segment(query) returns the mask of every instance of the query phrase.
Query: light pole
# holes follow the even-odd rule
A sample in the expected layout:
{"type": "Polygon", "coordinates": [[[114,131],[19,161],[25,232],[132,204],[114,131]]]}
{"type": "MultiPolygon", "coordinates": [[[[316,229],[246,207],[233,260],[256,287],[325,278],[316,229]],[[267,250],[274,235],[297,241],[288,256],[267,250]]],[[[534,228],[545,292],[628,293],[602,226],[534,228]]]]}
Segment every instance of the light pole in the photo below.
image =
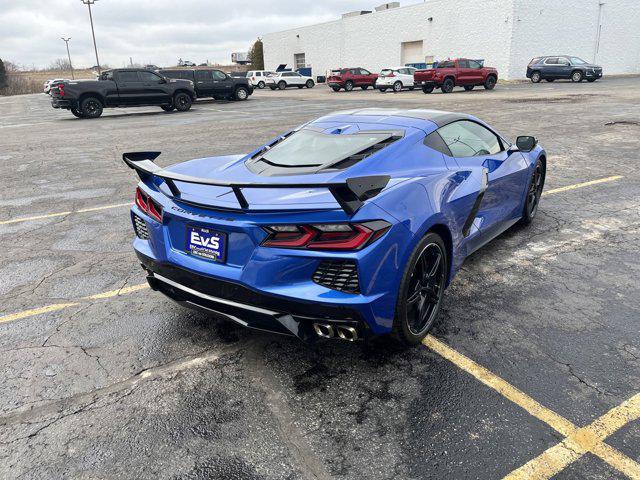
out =
{"type": "Polygon", "coordinates": [[[67,38],[61,37],[61,39],[65,42],[68,56],[69,64],[71,71],[72,80],[73,79],[75,79],[74,74],[73,68],[71,60],[68,42],[70,41],[71,37],[67,38]]]}
{"type": "Polygon", "coordinates": [[[99,62],[97,49],[94,29],[91,9],[91,5],[96,4],[94,3],[98,0],[81,0],[83,4],[87,5],[88,7],[90,19],[92,34],[93,40],[96,59],[96,63],[98,68],[98,74],[100,74],[101,73],[100,62],[99,62]]]}

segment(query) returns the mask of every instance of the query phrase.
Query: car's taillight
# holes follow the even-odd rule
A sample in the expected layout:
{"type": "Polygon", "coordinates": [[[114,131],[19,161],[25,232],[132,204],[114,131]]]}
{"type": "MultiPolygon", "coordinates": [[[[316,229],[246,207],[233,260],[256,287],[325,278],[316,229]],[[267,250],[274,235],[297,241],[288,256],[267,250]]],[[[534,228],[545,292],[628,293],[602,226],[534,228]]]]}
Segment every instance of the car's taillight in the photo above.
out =
{"type": "Polygon", "coordinates": [[[65,95],[64,86],[61,84],[59,84],[58,87],[59,95],[60,97],[64,97],[65,95]]]}
{"type": "Polygon", "coordinates": [[[159,222],[162,222],[162,207],[145,193],[137,186],[135,196],[135,204],[144,212],[159,222]]]}
{"type": "Polygon", "coordinates": [[[264,228],[268,235],[262,243],[263,246],[282,248],[292,248],[316,250],[339,250],[346,251],[362,249],[382,236],[392,226],[387,222],[382,220],[359,223],[308,224],[302,225],[271,225],[264,228]]]}

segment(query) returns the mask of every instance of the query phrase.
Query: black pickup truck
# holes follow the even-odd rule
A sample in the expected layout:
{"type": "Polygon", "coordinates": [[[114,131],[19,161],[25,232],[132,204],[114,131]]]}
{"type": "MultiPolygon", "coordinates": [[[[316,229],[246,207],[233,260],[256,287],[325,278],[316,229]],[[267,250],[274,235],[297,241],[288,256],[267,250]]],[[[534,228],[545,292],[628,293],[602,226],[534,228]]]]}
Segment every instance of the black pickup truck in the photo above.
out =
{"type": "Polygon", "coordinates": [[[158,105],[165,111],[186,111],[190,109],[192,103],[197,97],[193,83],[187,80],[170,79],[149,70],[139,69],[115,69],[103,72],[96,81],[67,81],[60,84],[51,90],[51,100],[53,108],[69,109],[77,118],[98,118],[102,113],[104,108],[158,105]]]}
{"type": "Polygon", "coordinates": [[[195,88],[198,98],[208,97],[212,97],[217,100],[229,99],[232,100],[246,100],[253,92],[253,88],[246,77],[234,77],[216,69],[162,69],[158,73],[168,78],[188,80],[194,82],[195,88]]]}

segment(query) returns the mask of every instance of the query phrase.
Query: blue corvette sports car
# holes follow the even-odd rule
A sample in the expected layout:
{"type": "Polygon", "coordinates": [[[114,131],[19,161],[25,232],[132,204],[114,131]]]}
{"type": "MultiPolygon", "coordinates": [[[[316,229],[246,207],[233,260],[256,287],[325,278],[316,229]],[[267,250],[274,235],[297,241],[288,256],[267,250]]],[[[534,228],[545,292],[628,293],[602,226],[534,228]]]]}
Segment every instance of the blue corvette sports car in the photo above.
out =
{"type": "Polygon", "coordinates": [[[518,222],[530,223],[536,213],[545,180],[546,155],[533,136],[518,137],[515,146],[481,120],[465,114],[425,110],[363,109],[331,114],[305,124],[274,139],[248,154],[196,159],[163,169],[153,162],[160,152],[127,152],[122,158],[140,177],[131,216],[136,235],[134,246],[151,287],[185,306],[216,314],[247,327],[296,336],[308,342],[323,337],[352,341],[389,333],[405,344],[420,343],[435,322],[445,289],[467,256],[518,222]]]}

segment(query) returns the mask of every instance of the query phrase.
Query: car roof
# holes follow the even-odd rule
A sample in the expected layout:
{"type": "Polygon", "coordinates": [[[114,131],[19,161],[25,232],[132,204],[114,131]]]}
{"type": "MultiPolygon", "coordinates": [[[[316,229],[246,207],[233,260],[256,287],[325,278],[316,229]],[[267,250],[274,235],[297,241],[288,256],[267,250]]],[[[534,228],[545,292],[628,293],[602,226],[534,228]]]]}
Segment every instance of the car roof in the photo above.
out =
{"type": "Polygon", "coordinates": [[[461,120],[468,120],[477,121],[477,119],[469,115],[460,113],[425,109],[405,109],[383,108],[366,108],[335,112],[317,120],[328,121],[334,120],[339,121],[347,120],[343,117],[354,117],[353,120],[357,120],[364,123],[375,123],[393,125],[413,126],[430,131],[456,121],[461,120]]]}

